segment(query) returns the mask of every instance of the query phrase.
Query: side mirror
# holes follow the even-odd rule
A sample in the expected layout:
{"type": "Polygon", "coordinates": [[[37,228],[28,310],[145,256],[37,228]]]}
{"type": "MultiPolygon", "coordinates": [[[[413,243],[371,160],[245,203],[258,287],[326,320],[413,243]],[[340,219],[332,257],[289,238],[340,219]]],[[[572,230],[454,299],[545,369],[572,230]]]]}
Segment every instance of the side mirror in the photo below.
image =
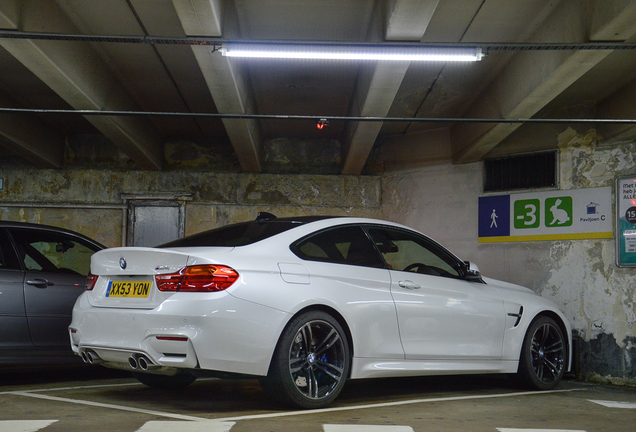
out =
{"type": "Polygon", "coordinates": [[[478,282],[484,283],[481,274],[477,265],[468,261],[464,261],[466,274],[465,278],[467,281],[478,282]]]}

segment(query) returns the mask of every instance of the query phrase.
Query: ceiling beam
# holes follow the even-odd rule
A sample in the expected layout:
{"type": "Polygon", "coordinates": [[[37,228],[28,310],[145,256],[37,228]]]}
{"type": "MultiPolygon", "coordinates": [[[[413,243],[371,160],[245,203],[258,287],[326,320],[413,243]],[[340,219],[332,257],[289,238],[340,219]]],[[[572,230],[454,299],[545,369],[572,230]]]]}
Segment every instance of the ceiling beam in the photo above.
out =
{"type": "MultiPolygon", "coordinates": [[[[620,118],[632,119],[636,118],[636,106],[634,102],[636,99],[636,80],[597,105],[597,117],[613,119],[620,118]]],[[[630,141],[636,139],[636,125],[632,124],[599,124],[597,129],[605,141],[609,142],[630,141]]]]}
{"type": "MultiPolygon", "coordinates": [[[[368,67],[362,68],[358,78],[350,110],[350,115],[364,117],[383,117],[387,115],[408,68],[411,62],[390,62],[384,61],[368,67]]],[[[383,122],[362,122],[352,121],[347,123],[344,133],[343,146],[344,159],[342,171],[343,174],[359,175],[362,171],[382,126],[383,122]]]]}
{"type": "MultiPolygon", "coordinates": [[[[63,164],[64,152],[64,137],[58,132],[41,121],[37,116],[30,114],[3,113],[0,117],[0,135],[11,143],[9,150],[40,167],[45,168],[61,168],[63,164]]],[[[7,107],[16,106],[15,102],[0,92],[0,106],[7,107]]]]}
{"type": "Polygon", "coordinates": [[[439,165],[443,164],[447,165],[451,160],[450,132],[449,128],[438,128],[406,134],[395,135],[388,138],[380,138],[380,158],[384,172],[419,169],[423,167],[439,165]]]}
{"type": "MultiPolygon", "coordinates": [[[[594,37],[600,41],[615,38],[633,43],[636,39],[636,16],[636,3],[628,0],[622,2],[626,7],[618,15],[618,19],[612,20],[612,17],[617,15],[602,2],[597,2],[594,12],[592,26],[594,37]],[[607,22],[616,22],[612,27],[607,22]],[[611,32],[621,32],[615,35],[611,32]]],[[[602,118],[624,118],[631,119],[636,118],[636,107],[634,103],[636,99],[636,80],[621,89],[597,105],[597,117],[602,118]]],[[[606,141],[613,142],[632,140],[636,138],[636,126],[628,124],[601,124],[596,128],[606,141]]],[[[607,6],[617,7],[615,3],[607,6]]]]}
{"type": "Polygon", "coordinates": [[[221,20],[223,11],[223,0],[171,0],[184,30],[187,35],[210,36],[221,36],[222,32],[222,24],[221,20]]]}
{"type": "MultiPolygon", "coordinates": [[[[371,65],[362,65],[360,71],[349,113],[352,116],[364,116],[383,117],[387,115],[411,62],[387,62],[378,61],[371,65]]],[[[371,39],[377,38],[377,34],[384,30],[384,40],[420,41],[440,0],[392,0],[386,2],[385,22],[380,21],[380,11],[376,9],[370,31],[371,39]]],[[[343,156],[342,174],[360,175],[382,127],[382,122],[349,122],[345,129],[342,146],[343,156]]]]}
{"type": "Polygon", "coordinates": [[[423,36],[434,13],[439,3],[439,0],[390,0],[386,2],[386,40],[395,41],[419,41],[423,36]]]}
{"type": "MultiPolygon", "coordinates": [[[[10,143],[9,150],[42,168],[61,168],[63,163],[64,139],[59,133],[41,121],[37,116],[30,114],[22,114],[4,113],[0,118],[0,135],[10,143]]],[[[0,28],[14,28],[19,19],[20,11],[18,0],[2,0],[0,7],[0,28]]],[[[15,101],[0,92],[0,106],[7,107],[17,106],[15,101]]]]}
{"type": "MultiPolygon", "coordinates": [[[[535,51],[516,54],[499,75],[463,115],[469,118],[531,118],[557,96],[605,58],[611,51],[535,51]]],[[[595,17],[593,8],[587,9],[587,3],[576,0],[568,0],[560,3],[551,15],[537,30],[529,42],[554,41],[564,41],[574,43],[592,40],[624,40],[633,34],[636,17],[636,4],[626,0],[606,0],[594,3],[605,12],[595,17]],[[591,34],[586,25],[594,15],[591,34]]],[[[519,124],[483,124],[459,124],[451,128],[451,136],[453,159],[455,163],[477,162],[521,125],[519,124]]]]}
{"type": "MultiPolygon", "coordinates": [[[[4,48],[76,110],[134,110],[139,108],[106,64],[88,44],[71,42],[36,40],[2,39],[0,43],[4,48]]],[[[160,170],[163,163],[163,146],[162,139],[148,120],[142,118],[102,116],[87,116],[86,119],[134,161],[141,169],[160,170]]],[[[0,25],[4,28],[17,29],[25,31],[36,31],[80,34],[78,30],[55,2],[48,2],[1,0],[0,5],[0,25]]]]}
{"type": "Polygon", "coordinates": [[[19,22],[20,14],[20,5],[19,0],[0,0],[0,28],[17,29],[17,23],[19,22]]]}
{"type": "MultiPolygon", "coordinates": [[[[255,101],[246,75],[236,60],[222,56],[220,52],[212,52],[211,47],[201,46],[191,46],[218,111],[225,114],[256,114],[255,101]]],[[[186,35],[190,36],[231,37],[233,33],[238,33],[235,14],[230,10],[224,10],[224,2],[220,0],[172,0],[186,35]]],[[[223,119],[225,128],[243,171],[250,172],[260,172],[262,164],[262,143],[259,123],[253,119],[223,119]]]]}

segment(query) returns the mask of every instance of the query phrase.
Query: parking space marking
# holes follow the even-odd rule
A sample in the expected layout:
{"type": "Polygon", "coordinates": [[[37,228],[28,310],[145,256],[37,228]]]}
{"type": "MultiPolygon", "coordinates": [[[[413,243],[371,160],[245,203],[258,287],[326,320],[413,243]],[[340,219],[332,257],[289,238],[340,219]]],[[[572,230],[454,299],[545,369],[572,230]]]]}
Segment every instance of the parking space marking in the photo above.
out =
{"type": "Polygon", "coordinates": [[[9,394],[27,397],[36,398],[60,402],[77,404],[105,408],[134,412],[183,420],[201,421],[210,420],[205,418],[184,415],[137,408],[128,407],[119,405],[110,404],[73,399],[63,398],[24,391],[16,391],[12,392],[6,392],[3,394],[9,394]]]}
{"type": "Polygon", "coordinates": [[[3,432],[34,432],[44,428],[48,426],[53,423],[57,422],[59,420],[2,420],[0,423],[0,430],[3,432]]]}
{"type": "Polygon", "coordinates": [[[176,431],[183,432],[229,432],[236,422],[220,422],[216,420],[208,420],[206,421],[189,422],[179,421],[150,421],[145,423],[137,432],[172,432],[176,431]]]}
{"type": "Polygon", "coordinates": [[[585,391],[585,389],[569,389],[565,390],[535,391],[506,393],[486,395],[463,396],[440,398],[418,399],[374,404],[356,405],[341,407],[296,411],[282,412],[231,417],[216,419],[219,421],[235,421],[260,419],[313,414],[320,414],[332,412],[349,411],[364,409],[381,408],[426,403],[472,400],[513,397],[537,395],[543,395],[568,392],[581,391],[585,391]]]}
{"type": "MultiPolygon", "coordinates": [[[[75,390],[93,389],[100,388],[117,387],[130,386],[142,386],[143,384],[137,382],[135,383],[128,383],[110,384],[106,384],[83,386],[65,387],[47,388],[24,390],[25,393],[40,392],[62,391],[75,390]]],[[[0,395],[7,394],[12,394],[16,391],[5,391],[0,393],[0,395]]]]}
{"type": "Polygon", "coordinates": [[[387,425],[360,425],[324,424],[323,427],[324,432],[414,432],[413,428],[409,426],[387,425]]]}
{"type": "Polygon", "coordinates": [[[610,408],[634,409],[636,409],[636,403],[628,402],[609,401],[593,400],[588,400],[591,402],[610,408]]]}
{"type": "MultiPolygon", "coordinates": [[[[382,408],[427,403],[503,398],[526,396],[543,395],[580,391],[586,389],[576,389],[518,392],[482,395],[459,396],[438,398],[414,399],[400,401],[338,407],[311,410],[287,411],[212,419],[206,418],[124,406],[119,405],[45,395],[39,392],[67,389],[78,390],[89,388],[107,387],[123,385],[138,385],[137,383],[129,384],[122,384],[100,385],[85,387],[74,387],[30,390],[24,391],[10,391],[0,393],[49,400],[59,402],[84,405],[138,413],[189,421],[185,422],[149,422],[147,427],[139,430],[143,432],[162,432],[165,425],[166,431],[171,430],[168,426],[177,423],[182,427],[190,423],[192,428],[188,426],[187,431],[197,432],[202,429],[192,423],[201,423],[216,427],[212,432],[227,432],[236,421],[251,420],[294,416],[366,409],[382,408]]],[[[379,432],[386,430],[392,432],[407,432],[407,429],[375,429],[379,432]]],[[[337,429],[326,429],[325,432],[341,432],[337,429]]],[[[341,429],[345,432],[358,432],[354,429],[341,429]]],[[[512,432],[515,430],[509,429],[504,432],[512,432]]],[[[413,432],[409,427],[408,432],[413,432]]]]}
{"type": "Polygon", "coordinates": [[[583,430],[573,430],[551,429],[528,429],[506,428],[498,428],[496,429],[500,432],[587,432],[583,430]]]}

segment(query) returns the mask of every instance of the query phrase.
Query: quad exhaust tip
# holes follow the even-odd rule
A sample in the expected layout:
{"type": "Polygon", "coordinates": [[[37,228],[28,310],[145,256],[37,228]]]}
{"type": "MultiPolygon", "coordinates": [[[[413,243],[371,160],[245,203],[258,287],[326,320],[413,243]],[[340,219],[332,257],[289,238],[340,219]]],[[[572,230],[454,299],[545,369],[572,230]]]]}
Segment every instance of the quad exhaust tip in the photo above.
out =
{"type": "Polygon", "coordinates": [[[81,352],[81,357],[84,362],[92,365],[102,363],[103,361],[96,352],[95,352],[91,350],[85,350],[81,352]]]}
{"type": "Polygon", "coordinates": [[[131,369],[135,370],[139,369],[143,371],[147,371],[149,369],[155,368],[159,366],[152,363],[152,361],[148,359],[145,355],[131,355],[128,360],[131,369]]]}
{"type": "Polygon", "coordinates": [[[133,356],[130,356],[128,360],[131,369],[135,370],[139,367],[137,359],[133,356]]]}

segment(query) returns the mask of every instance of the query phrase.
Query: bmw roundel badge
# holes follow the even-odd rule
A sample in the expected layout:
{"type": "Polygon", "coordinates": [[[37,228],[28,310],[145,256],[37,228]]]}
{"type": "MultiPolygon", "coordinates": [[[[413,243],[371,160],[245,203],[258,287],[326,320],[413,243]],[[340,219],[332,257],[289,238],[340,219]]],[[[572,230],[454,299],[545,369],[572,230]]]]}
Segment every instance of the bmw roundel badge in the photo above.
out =
{"type": "Polygon", "coordinates": [[[119,264],[121,269],[125,269],[127,265],[126,261],[124,257],[121,257],[119,261],[119,264]]]}

